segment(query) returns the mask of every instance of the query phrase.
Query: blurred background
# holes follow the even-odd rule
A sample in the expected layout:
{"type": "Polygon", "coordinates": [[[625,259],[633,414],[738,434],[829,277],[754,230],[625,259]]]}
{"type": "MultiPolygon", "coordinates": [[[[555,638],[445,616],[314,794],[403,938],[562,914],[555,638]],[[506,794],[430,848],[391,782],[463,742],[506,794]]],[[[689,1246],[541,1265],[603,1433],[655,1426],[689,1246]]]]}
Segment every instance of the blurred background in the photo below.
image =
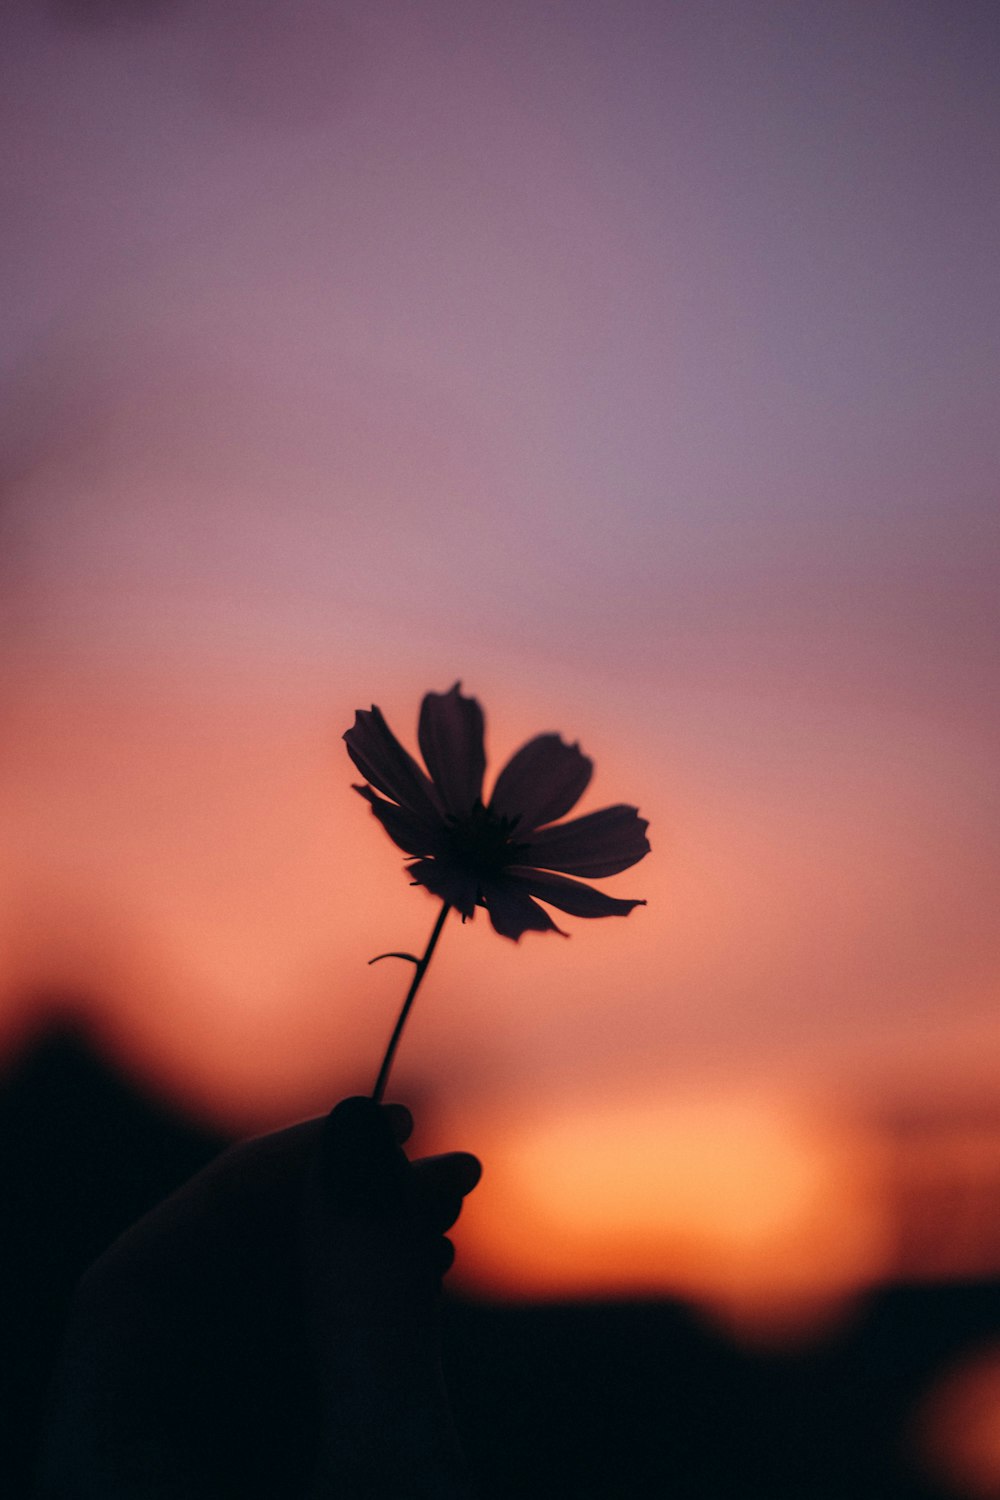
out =
{"type": "Polygon", "coordinates": [[[485,704],[492,770],[535,732],[577,738],[597,768],[581,810],[632,801],[651,822],[652,856],[603,888],[649,902],[629,916],[508,944],[480,919],[447,929],[402,1048],[392,1090],[418,1113],[417,1149],[474,1148],[488,1170],[459,1227],[453,1339],[471,1445],[496,1494],[527,1493],[526,1453],[541,1493],[813,1496],[1000,1497],[1000,929],[997,922],[1000,369],[1000,12],[993,0],[421,0],[6,0],[0,28],[0,683],[0,1075],[10,1398],[20,1416],[7,1467],[19,1473],[71,1282],[105,1242],[227,1140],[294,1121],[371,1085],[408,973],[372,954],[423,946],[436,912],[355,793],[341,733],[373,701],[412,748],[420,697],[459,680],[485,704]],[[582,1419],[602,1388],[601,1430],[582,1419]]]}

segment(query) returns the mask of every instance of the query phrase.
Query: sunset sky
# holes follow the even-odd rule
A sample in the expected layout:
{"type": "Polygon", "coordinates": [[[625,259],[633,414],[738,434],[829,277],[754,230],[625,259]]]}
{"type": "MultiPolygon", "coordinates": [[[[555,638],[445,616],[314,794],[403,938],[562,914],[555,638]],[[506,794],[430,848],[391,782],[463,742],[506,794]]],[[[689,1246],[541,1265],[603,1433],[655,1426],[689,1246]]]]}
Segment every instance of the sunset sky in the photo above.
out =
{"type": "MultiPolygon", "coordinates": [[[[61,1004],[79,1013],[111,1054],[198,1116],[243,1132],[298,1118],[371,1083],[408,971],[372,954],[423,945],[436,911],[357,797],[340,734],[373,701],[412,748],[421,694],[460,681],[486,706],[491,766],[543,729],[578,739],[598,769],[581,810],[631,801],[650,819],[653,854],[605,888],[649,903],[629,916],[506,943],[484,921],[447,929],[400,1055],[395,1092],[425,1106],[427,1139],[471,1146],[495,1164],[497,1205],[557,1182],[627,1230],[639,1286],[669,1238],[680,1283],[707,1243],[744,1267],[827,1234],[817,1200],[850,1225],[831,1280],[879,1267],[878,1118],[888,1111],[1000,1097],[998,996],[1000,472],[1000,11],[992,0],[614,0],[369,0],[353,7],[316,0],[7,0],[0,26],[0,466],[0,903],[0,1044],[10,1053],[61,1004]],[[758,1237],[738,1205],[712,1240],[720,1209],[745,1181],[779,1184],[758,1237]],[[637,1152],[666,1208],[653,1218],[621,1164],[637,1152]]],[[[545,1205],[580,1264],[612,1252],[555,1194],[545,1205]]],[[[515,1243],[495,1278],[543,1284],[515,1243]]],[[[470,1224],[470,1259],[503,1252],[470,1224]]]]}

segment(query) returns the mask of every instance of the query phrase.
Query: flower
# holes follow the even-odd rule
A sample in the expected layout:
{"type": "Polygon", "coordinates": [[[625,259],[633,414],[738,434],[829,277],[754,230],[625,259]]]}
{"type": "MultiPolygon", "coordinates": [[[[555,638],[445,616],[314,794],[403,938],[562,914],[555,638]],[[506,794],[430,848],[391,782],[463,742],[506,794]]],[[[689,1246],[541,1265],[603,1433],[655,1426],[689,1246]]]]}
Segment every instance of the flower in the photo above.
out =
{"type": "Polygon", "coordinates": [[[395,738],[378,707],[357,711],[355,725],[343,735],[349,754],[368,784],[355,786],[392,840],[413,859],[407,868],[413,879],[468,918],[484,906],[497,933],[517,941],[526,930],[561,931],[538,901],[575,916],[589,918],[626,914],[645,901],[616,899],[570,876],[597,878],[613,875],[637,863],[649,850],[645,822],[634,807],[619,804],[559,824],[579,800],[590,780],[593,762],[553,732],[539,735],[516,752],[499,773],[488,803],[483,800],[485,765],[483,712],[477,700],[461,694],[458,682],[446,694],[428,693],[422,701],[417,735],[427,773],[395,738]]]}

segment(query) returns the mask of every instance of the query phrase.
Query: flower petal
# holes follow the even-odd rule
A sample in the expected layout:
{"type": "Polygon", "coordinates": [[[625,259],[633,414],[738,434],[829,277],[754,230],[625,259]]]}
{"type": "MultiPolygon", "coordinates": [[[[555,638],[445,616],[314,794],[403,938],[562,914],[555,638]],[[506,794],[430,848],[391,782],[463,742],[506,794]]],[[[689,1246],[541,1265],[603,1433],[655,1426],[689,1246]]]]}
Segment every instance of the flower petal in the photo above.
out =
{"type": "Polygon", "coordinates": [[[471,918],[474,914],[478,889],[475,879],[448,862],[434,859],[421,859],[409,865],[407,869],[414,881],[424,886],[434,894],[460,912],[463,918],[471,918]]]}
{"type": "Polygon", "coordinates": [[[592,887],[553,873],[511,866],[505,874],[517,882],[522,891],[574,916],[591,918],[628,914],[635,906],[647,904],[644,900],[629,900],[613,898],[592,887]]]}
{"type": "Polygon", "coordinates": [[[530,741],[514,754],[499,775],[490,802],[490,809],[501,816],[519,820],[519,831],[523,833],[559,819],[576,804],[589,782],[593,768],[592,762],[581,753],[578,745],[568,745],[557,734],[543,734],[530,741]]]}
{"type": "Polygon", "coordinates": [[[425,773],[399,742],[389,728],[380,710],[374,704],[370,711],[357,710],[355,725],[343,735],[352,760],[367,781],[394,801],[429,820],[440,816],[440,807],[432,785],[425,773]]]}
{"type": "Polygon", "coordinates": [[[459,817],[467,814],[482,794],[482,783],[485,770],[484,718],[481,706],[475,698],[462,697],[459,682],[446,694],[429,693],[424,697],[420,713],[418,735],[421,753],[446,811],[459,817]]]}
{"type": "Polygon", "coordinates": [[[572,820],[536,831],[525,840],[519,863],[591,878],[610,876],[630,867],[643,858],[651,849],[645,833],[649,822],[639,817],[637,808],[625,805],[615,805],[572,820]]]}
{"type": "Polygon", "coordinates": [[[525,931],[560,931],[547,912],[537,905],[520,883],[515,884],[504,880],[484,883],[483,899],[494,930],[499,934],[517,942],[525,931]]]}
{"type": "Polygon", "coordinates": [[[370,803],[372,810],[393,842],[409,855],[432,855],[439,852],[439,824],[427,822],[409,809],[382,799],[368,785],[355,785],[354,789],[370,803]]]}

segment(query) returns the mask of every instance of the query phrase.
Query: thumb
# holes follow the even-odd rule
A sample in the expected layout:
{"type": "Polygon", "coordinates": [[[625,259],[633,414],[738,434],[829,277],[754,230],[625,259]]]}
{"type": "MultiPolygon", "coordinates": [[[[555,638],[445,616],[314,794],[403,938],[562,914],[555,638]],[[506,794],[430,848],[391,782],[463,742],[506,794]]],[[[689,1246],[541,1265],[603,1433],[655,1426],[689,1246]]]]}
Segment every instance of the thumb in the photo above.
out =
{"type": "Polygon", "coordinates": [[[350,1097],[337,1104],[323,1123],[319,1145],[322,1182],[334,1210],[344,1214],[381,1217],[398,1213],[408,1198],[410,1165],[398,1142],[388,1110],[367,1097],[350,1097]]]}

